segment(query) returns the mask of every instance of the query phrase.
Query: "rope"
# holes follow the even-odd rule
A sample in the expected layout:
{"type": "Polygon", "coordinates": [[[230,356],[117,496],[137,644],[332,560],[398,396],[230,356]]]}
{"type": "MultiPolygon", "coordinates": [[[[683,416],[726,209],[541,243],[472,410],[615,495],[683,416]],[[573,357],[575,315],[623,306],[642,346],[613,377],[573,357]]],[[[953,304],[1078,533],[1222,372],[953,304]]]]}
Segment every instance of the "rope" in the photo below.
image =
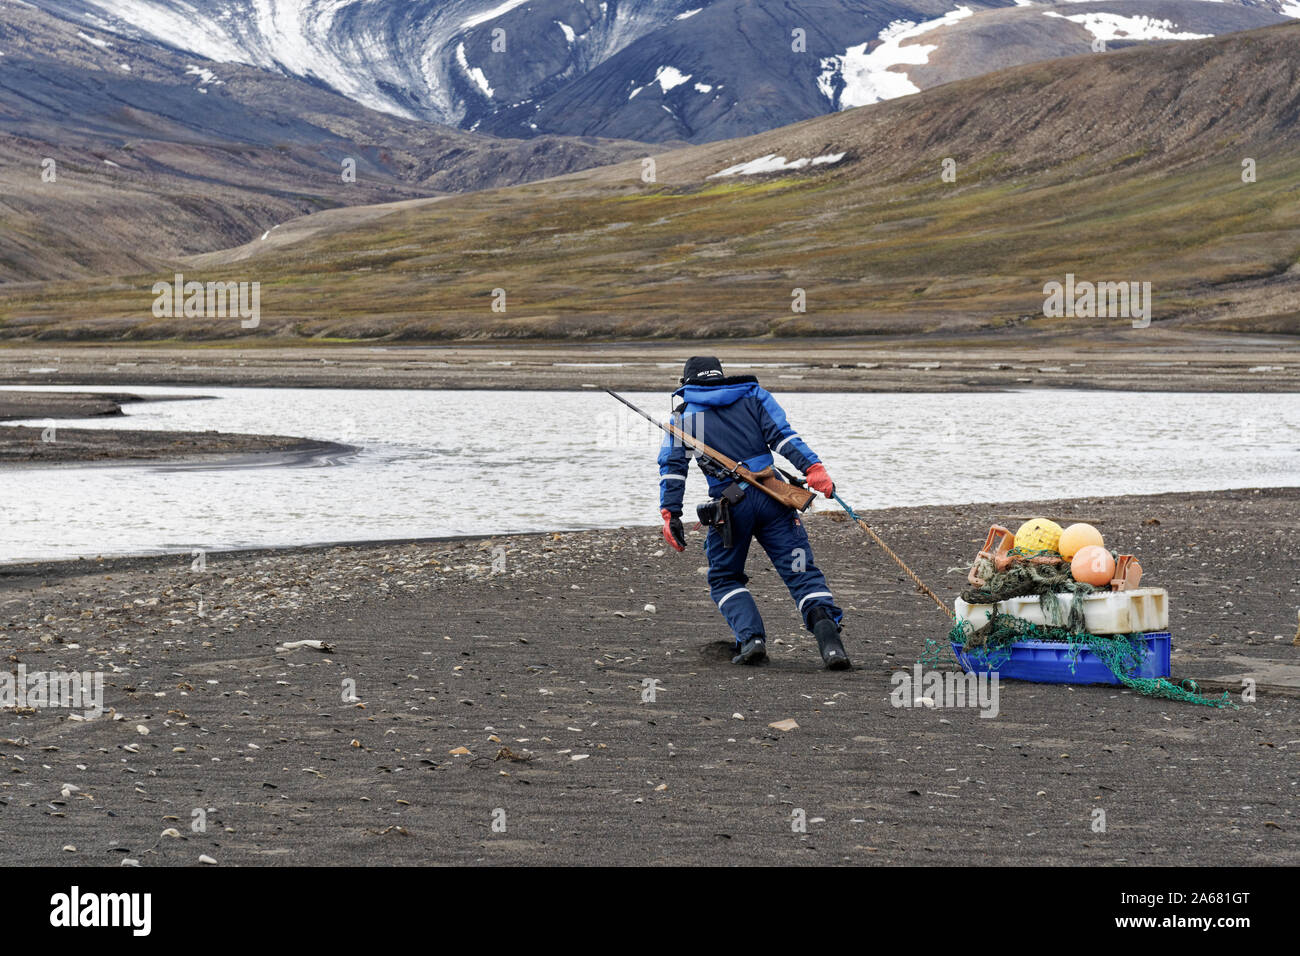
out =
{"type": "Polygon", "coordinates": [[[833,497],[847,513],[913,581],[919,590],[931,598],[939,609],[950,619],[954,619],[954,613],[883,540],[833,489],[833,497]]]}

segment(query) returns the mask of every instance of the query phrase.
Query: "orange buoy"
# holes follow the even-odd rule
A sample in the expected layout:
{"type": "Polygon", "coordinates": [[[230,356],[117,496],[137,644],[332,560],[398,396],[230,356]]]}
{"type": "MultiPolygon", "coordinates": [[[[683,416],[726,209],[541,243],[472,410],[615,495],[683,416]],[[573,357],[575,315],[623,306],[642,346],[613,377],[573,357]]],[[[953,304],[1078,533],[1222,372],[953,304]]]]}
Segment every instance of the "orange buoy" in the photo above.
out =
{"type": "Polygon", "coordinates": [[[1114,559],[1108,550],[1098,545],[1087,545],[1077,551],[1071,563],[1072,576],[1077,581],[1099,587],[1108,585],[1114,576],[1116,564],[1114,559]]]}
{"type": "Polygon", "coordinates": [[[1057,550],[1067,560],[1072,559],[1081,548],[1091,545],[1102,547],[1104,543],[1103,537],[1095,527],[1086,523],[1076,523],[1069,526],[1061,533],[1057,550]]]}

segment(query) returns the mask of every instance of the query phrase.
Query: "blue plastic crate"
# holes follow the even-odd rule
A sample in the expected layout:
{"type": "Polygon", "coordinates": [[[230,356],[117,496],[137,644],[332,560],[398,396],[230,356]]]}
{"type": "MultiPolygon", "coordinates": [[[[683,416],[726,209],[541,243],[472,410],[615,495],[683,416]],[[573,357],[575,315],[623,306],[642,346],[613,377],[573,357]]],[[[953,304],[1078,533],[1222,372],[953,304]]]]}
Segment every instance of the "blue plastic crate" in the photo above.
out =
{"type": "MultiPolygon", "coordinates": [[[[1010,657],[993,667],[978,657],[963,652],[961,645],[953,644],[953,651],[962,667],[968,672],[985,673],[998,672],[999,678],[1058,684],[1102,684],[1117,685],[1121,683],[1102,660],[1085,647],[1080,649],[1072,670],[1070,644],[1058,642],[1018,642],[1010,645],[1010,657]]],[[[1171,632],[1149,632],[1145,635],[1147,652],[1142,665],[1129,676],[1143,678],[1170,677],[1171,632]]],[[[996,657],[1006,656],[1005,650],[996,657]]]]}

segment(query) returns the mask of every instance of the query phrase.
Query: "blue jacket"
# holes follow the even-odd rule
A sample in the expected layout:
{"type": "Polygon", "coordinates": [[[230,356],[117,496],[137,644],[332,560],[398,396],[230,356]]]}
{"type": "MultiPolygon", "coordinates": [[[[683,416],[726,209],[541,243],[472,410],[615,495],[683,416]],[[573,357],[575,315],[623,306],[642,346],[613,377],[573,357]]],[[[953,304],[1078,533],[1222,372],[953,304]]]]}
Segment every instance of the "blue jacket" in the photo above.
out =
{"type": "MultiPolygon", "coordinates": [[[[752,376],[726,378],[711,384],[688,384],[673,393],[685,402],[675,412],[671,421],[687,433],[755,472],[772,465],[774,452],[782,455],[803,472],[820,460],[790,426],[780,405],[752,376]]],[[[661,506],[676,514],[681,512],[689,460],[695,453],[674,436],[666,435],[658,456],[661,506]]],[[[726,482],[709,477],[709,495],[718,496],[726,482]]]]}

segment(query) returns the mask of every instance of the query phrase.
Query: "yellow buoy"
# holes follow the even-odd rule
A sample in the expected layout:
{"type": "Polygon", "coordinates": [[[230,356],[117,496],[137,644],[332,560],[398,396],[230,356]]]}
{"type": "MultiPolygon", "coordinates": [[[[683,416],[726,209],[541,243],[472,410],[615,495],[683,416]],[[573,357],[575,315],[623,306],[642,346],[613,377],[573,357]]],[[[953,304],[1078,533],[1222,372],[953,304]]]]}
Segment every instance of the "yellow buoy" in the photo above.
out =
{"type": "Polygon", "coordinates": [[[1015,537],[1015,548],[1024,551],[1057,551],[1062,531],[1059,525],[1047,518],[1034,518],[1024,523],[1017,531],[1015,537]]]}
{"type": "Polygon", "coordinates": [[[1061,532],[1058,547],[1059,552],[1065,559],[1072,559],[1081,548],[1091,545],[1104,547],[1103,537],[1095,527],[1086,523],[1074,523],[1061,532]]]}

